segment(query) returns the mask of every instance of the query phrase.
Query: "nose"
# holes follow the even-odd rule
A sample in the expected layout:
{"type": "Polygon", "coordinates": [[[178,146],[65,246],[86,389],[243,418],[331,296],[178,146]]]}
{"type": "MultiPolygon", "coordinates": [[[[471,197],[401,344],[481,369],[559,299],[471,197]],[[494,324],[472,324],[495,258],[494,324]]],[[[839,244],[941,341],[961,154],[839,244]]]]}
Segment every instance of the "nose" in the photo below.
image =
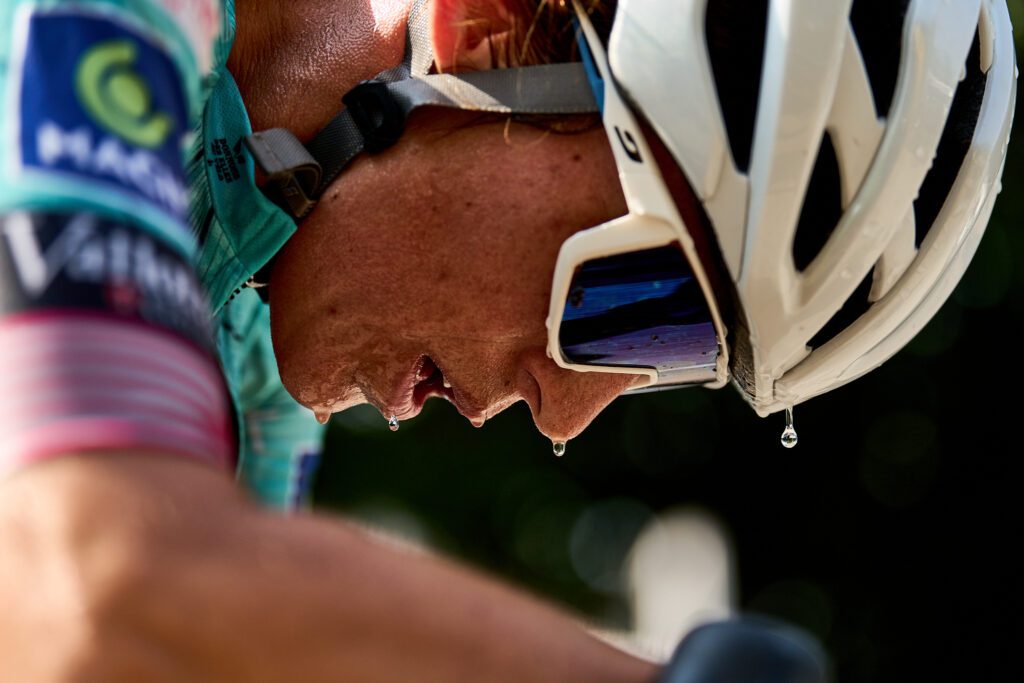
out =
{"type": "Polygon", "coordinates": [[[523,352],[518,359],[516,371],[517,390],[529,405],[537,428],[548,438],[558,441],[566,441],[580,434],[602,410],[626,389],[640,379],[639,375],[595,372],[579,372],[562,368],[547,356],[544,349],[535,348],[523,352]]]}

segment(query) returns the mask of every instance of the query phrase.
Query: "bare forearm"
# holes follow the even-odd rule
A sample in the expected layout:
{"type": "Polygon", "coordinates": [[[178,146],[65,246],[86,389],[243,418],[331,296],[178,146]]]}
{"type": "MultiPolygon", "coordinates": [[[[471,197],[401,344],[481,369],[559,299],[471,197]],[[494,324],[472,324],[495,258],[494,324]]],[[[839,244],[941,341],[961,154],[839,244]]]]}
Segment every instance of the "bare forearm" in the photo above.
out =
{"type": "MultiPolygon", "coordinates": [[[[112,473],[108,492],[94,492],[105,500],[124,489],[126,476],[145,490],[148,477],[164,484],[154,495],[133,495],[116,503],[122,518],[129,507],[137,525],[158,529],[143,545],[148,549],[111,614],[132,637],[119,655],[141,670],[148,660],[174,662],[193,677],[216,679],[332,681],[442,681],[472,679],[494,681],[650,681],[656,677],[654,666],[627,656],[593,638],[570,619],[528,597],[433,557],[409,554],[369,538],[346,524],[313,516],[285,519],[260,512],[217,490],[230,485],[195,467],[179,472],[112,473]]],[[[180,469],[170,460],[154,469],[180,469]]]]}
{"type": "Polygon", "coordinates": [[[176,610],[163,615],[167,639],[186,634],[191,647],[208,645],[207,661],[223,660],[224,674],[244,671],[247,679],[278,680],[287,674],[298,680],[395,681],[407,680],[428,681],[483,680],[506,681],[644,681],[653,679],[653,669],[592,639],[576,623],[533,600],[433,558],[405,554],[371,540],[346,526],[312,518],[297,520],[258,520],[250,529],[258,542],[244,548],[229,548],[207,568],[204,582],[190,590],[177,590],[176,610]],[[206,613],[216,610],[220,616],[195,623],[189,616],[205,606],[206,613]],[[194,609],[181,609],[183,600],[194,601],[194,609]]]}

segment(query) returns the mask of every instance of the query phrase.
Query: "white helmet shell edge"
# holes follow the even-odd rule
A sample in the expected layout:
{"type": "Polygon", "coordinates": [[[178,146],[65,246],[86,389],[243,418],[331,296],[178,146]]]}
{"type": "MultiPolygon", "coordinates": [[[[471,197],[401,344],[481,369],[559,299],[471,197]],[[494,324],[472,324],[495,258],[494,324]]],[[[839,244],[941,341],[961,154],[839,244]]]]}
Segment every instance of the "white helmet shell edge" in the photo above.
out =
{"type": "Polygon", "coordinates": [[[704,29],[708,0],[620,0],[609,43],[609,58],[616,83],[656,131],[686,175],[710,220],[733,285],[748,348],[734,353],[733,381],[759,415],[766,416],[841,386],[882,364],[915,336],[944,303],[967,268],[989,219],[1000,184],[1015,103],[1017,63],[1006,0],[912,0],[906,12],[896,87],[887,118],[877,117],[868,71],[849,18],[853,0],[769,0],[764,54],[749,171],[737,171],[717,93],[704,29]],[[917,246],[914,203],[934,161],[969,53],[977,35],[985,88],[974,133],[962,165],[928,234],[917,246]],[[830,134],[839,168],[842,216],[824,246],[802,271],[794,263],[793,243],[824,134],[830,134]],[[813,349],[809,344],[871,273],[868,310],[829,340],[813,349]]]}

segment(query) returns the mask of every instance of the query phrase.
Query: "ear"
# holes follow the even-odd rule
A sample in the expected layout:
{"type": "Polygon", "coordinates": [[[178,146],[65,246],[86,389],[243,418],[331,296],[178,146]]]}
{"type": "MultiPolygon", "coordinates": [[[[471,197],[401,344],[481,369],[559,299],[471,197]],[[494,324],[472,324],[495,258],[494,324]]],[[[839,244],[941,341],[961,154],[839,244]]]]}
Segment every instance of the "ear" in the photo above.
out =
{"type": "Polygon", "coordinates": [[[442,73],[449,72],[483,70],[515,66],[518,61],[516,36],[518,24],[515,14],[508,8],[508,0],[432,0],[432,44],[437,70],[442,73]]]}

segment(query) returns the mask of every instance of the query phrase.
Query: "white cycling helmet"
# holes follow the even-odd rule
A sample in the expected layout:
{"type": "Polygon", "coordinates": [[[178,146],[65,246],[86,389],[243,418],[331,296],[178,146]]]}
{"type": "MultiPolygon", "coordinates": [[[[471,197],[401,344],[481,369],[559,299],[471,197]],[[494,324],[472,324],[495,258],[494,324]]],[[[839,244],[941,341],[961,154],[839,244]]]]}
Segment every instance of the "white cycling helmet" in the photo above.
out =
{"type": "Polygon", "coordinates": [[[843,385],[880,365],[913,338],[938,310],[965,272],[989,220],[1000,182],[1015,103],[1016,73],[1014,46],[1006,0],[620,0],[606,51],[617,88],[667,147],[703,206],[734,293],[714,292],[720,300],[733,296],[734,314],[729,324],[730,377],[762,417],[843,385]]]}
{"type": "Polygon", "coordinates": [[[575,370],[639,374],[637,389],[724,385],[730,378],[761,416],[780,411],[853,380],[887,360],[928,322],[961,278],[982,236],[997,195],[1015,103],[1016,75],[1014,48],[1006,0],[619,0],[606,46],[579,0],[571,0],[583,62],[453,74],[430,74],[426,0],[417,0],[410,16],[406,60],[346,94],[344,109],[305,146],[282,128],[254,134],[246,143],[276,189],[277,200],[301,221],[334,177],[359,153],[381,151],[398,141],[409,113],[422,105],[526,115],[599,112],[612,147],[629,214],[571,236],[561,248],[552,283],[548,353],[558,365],[575,370]]]}

